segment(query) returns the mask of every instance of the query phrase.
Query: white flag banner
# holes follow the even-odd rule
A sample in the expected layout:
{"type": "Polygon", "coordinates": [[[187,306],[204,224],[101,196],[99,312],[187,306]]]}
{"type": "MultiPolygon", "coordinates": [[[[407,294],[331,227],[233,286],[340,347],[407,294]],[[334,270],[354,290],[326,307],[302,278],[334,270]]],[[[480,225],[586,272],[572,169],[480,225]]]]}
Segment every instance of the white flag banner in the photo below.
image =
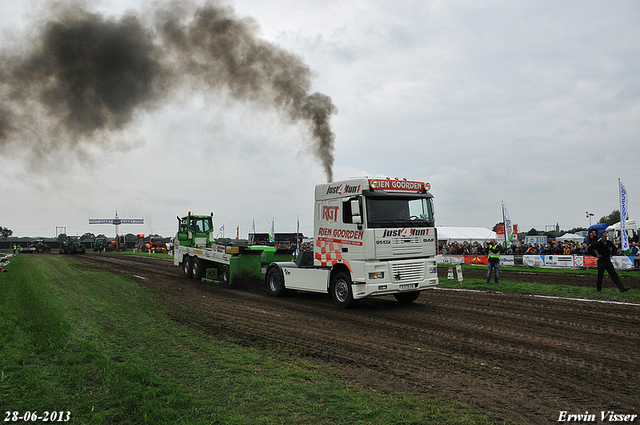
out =
{"type": "Polygon", "coordinates": [[[620,219],[621,229],[620,227],[621,235],[621,249],[624,251],[629,249],[629,243],[628,236],[626,232],[626,227],[625,223],[627,219],[627,195],[626,190],[623,184],[619,178],[620,209],[620,219]]]}
{"type": "Polygon", "coordinates": [[[512,241],[513,235],[513,224],[509,214],[504,204],[502,204],[504,224],[505,228],[505,247],[509,247],[512,241]]]}
{"type": "Polygon", "coordinates": [[[275,234],[274,223],[274,219],[272,219],[271,228],[269,235],[270,241],[274,242],[275,240],[275,234]]]}

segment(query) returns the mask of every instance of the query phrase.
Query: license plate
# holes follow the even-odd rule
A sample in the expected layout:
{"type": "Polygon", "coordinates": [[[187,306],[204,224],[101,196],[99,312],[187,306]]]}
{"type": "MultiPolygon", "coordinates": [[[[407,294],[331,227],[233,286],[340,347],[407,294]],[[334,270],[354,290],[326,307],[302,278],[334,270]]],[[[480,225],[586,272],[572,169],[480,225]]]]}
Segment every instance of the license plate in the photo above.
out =
{"type": "Polygon", "coordinates": [[[399,286],[399,289],[402,290],[409,289],[413,289],[417,287],[417,284],[403,284],[399,286]]]}

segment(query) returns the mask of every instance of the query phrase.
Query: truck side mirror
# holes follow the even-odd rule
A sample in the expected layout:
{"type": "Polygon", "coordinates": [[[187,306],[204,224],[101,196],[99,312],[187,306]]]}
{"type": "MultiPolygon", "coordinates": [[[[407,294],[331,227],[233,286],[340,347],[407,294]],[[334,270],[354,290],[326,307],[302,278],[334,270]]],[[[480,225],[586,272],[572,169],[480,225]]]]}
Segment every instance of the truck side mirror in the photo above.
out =
{"type": "Polygon", "coordinates": [[[362,217],[360,208],[360,204],[358,199],[352,199],[350,202],[352,217],[352,223],[357,224],[359,229],[361,229],[362,225],[362,217]]]}
{"type": "Polygon", "coordinates": [[[352,216],[361,216],[360,205],[359,201],[357,199],[353,199],[349,202],[351,203],[351,208],[352,216]]]}

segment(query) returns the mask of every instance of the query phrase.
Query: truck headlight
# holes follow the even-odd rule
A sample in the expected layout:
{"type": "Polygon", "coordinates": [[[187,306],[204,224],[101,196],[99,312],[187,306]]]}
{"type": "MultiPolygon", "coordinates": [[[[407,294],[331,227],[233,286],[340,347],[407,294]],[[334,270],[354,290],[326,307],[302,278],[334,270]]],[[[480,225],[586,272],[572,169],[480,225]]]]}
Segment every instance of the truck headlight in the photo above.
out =
{"type": "Polygon", "coordinates": [[[373,280],[374,279],[384,279],[384,272],[370,272],[369,275],[369,279],[373,280]]]}

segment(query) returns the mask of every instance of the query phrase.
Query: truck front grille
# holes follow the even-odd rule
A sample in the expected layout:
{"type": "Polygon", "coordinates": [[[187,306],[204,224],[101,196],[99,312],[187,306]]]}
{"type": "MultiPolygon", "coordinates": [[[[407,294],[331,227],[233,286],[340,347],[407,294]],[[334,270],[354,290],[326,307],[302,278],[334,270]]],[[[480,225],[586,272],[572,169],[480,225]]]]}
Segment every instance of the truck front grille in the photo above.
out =
{"type": "Polygon", "coordinates": [[[412,255],[419,255],[423,254],[423,246],[422,241],[420,237],[405,237],[403,238],[393,238],[392,243],[392,255],[402,257],[412,255]]]}
{"type": "Polygon", "coordinates": [[[394,281],[411,281],[420,280],[424,279],[425,273],[425,262],[410,262],[408,263],[396,263],[392,264],[392,277],[394,281]]]}

